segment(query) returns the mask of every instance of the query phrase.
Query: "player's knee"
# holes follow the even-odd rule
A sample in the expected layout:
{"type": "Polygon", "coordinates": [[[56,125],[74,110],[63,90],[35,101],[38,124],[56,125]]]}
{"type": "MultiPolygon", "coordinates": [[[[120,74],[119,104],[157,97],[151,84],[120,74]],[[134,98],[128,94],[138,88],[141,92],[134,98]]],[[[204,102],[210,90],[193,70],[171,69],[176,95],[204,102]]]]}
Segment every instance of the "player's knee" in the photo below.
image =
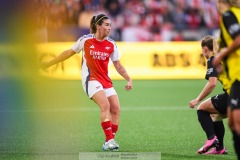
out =
{"type": "Polygon", "coordinates": [[[198,107],[197,110],[199,110],[206,111],[206,107],[205,103],[201,103],[198,107]]]}
{"type": "Polygon", "coordinates": [[[120,113],[120,106],[118,104],[117,106],[111,107],[111,113],[115,115],[119,115],[120,113]]]}
{"type": "Polygon", "coordinates": [[[197,109],[198,110],[207,111],[207,112],[211,111],[211,107],[212,107],[211,101],[205,101],[199,105],[197,109]]]}
{"type": "Polygon", "coordinates": [[[100,104],[100,108],[101,112],[109,112],[110,110],[110,104],[108,102],[104,102],[106,103],[100,104]]]}

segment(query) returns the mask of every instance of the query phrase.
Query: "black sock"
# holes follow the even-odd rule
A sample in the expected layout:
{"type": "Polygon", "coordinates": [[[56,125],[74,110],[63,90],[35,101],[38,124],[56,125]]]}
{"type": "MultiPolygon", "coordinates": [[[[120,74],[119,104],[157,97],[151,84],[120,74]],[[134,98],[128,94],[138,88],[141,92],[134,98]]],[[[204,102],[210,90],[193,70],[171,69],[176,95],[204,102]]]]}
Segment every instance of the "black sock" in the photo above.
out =
{"type": "Polygon", "coordinates": [[[216,148],[218,151],[223,149],[224,146],[223,142],[224,143],[223,141],[225,132],[225,130],[224,126],[223,121],[218,121],[213,123],[214,125],[214,132],[217,137],[219,141],[219,146],[216,148]]]}
{"type": "Polygon", "coordinates": [[[234,143],[233,142],[235,150],[235,151],[237,155],[238,159],[239,160],[240,160],[240,134],[239,136],[236,132],[232,131],[233,135],[233,139],[234,143]]]}
{"type": "Polygon", "coordinates": [[[210,116],[210,113],[207,112],[202,110],[197,110],[198,118],[199,121],[201,125],[207,136],[208,140],[212,139],[214,136],[214,131],[213,122],[210,116]]]}

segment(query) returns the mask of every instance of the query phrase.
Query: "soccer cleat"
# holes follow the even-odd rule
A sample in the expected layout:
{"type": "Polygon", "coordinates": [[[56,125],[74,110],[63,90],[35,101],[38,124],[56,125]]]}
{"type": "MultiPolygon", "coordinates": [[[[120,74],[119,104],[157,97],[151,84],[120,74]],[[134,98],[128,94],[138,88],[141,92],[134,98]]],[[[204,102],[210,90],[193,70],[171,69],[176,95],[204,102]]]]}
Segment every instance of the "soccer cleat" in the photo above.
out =
{"type": "Polygon", "coordinates": [[[227,151],[225,147],[222,147],[224,148],[218,151],[215,146],[211,151],[205,153],[206,155],[209,154],[217,154],[222,155],[223,154],[227,154],[227,151]]]}
{"type": "Polygon", "coordinates": [[[204,146],[200,148],[197,152],[198,154],[202,154],[207,152],[207,151],[213,147],[216,147],[219,142],[216,136],[214,136],[214,138],[210,140],[207,140],[204,145],[204,146]]]}
{"type": "Polygon", "coordinates": [[[119,148],[119,146],[114,139],[112,139],[108,141],[103,144],[102,149],[104,151],[117,151],[119,148]]]}
{"type": "Polygon", "coordinates": [[[119,147],[120,147],[118,143],[117,145],[117,142],[113,139],[112,145],[113,143],[114,146],[113,151],[118,151],[119,147]]]}
{"type": "Polygon", "coordinates": [[[119,148],[119,146],[115,140],[113,139],[112,143],[114,144],[115,148],[119,148]]]}

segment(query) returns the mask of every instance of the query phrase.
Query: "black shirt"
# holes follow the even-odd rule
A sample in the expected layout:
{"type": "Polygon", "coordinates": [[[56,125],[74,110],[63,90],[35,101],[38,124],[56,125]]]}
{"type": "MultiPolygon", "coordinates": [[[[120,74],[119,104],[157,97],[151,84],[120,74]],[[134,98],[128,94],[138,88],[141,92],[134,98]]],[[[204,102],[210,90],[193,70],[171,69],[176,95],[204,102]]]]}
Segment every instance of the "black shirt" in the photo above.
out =
{"type": "Polygon", "coordinates": [[[211,56],[207,61],[207,71],[205,76],[205,80],[206,78],[208,81],[209,77],[218,77],[218,73],[215,67],[213,67],[212,63],[214,56],[211,56]]]}

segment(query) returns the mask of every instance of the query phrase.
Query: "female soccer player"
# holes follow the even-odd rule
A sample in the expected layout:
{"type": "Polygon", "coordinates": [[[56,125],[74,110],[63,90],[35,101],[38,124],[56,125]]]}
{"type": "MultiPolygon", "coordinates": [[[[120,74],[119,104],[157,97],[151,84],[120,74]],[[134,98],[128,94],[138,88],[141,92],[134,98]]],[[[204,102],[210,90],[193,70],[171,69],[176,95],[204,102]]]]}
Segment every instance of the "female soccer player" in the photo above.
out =
{"type": "Polygon", "coordinates": [[[98,16],[93,16],[90,23],[90,34],[82,36],[72,47],[72,48],[64,51],[60,55],[48,62],[41,63],[41,67],[44,69],[63,61],[69,58],[75,54],[82,51],[82,83],[84,90],[89,97],[91,99],[99,106],[100,110],[100,115],[101,125],[103,130],[105,134],[106,140],[102,147],[102,150],[118,150],[119,146],[114,139],[115,135],[118,130],[119,121],[120,117],[120,105],[117,93],[113,87],[112,82],[108,75],[108,67],[109,59],[111,59],[115,68],[119,74],[127,80],[127,84],[124,89],[128,91],[132,89],[132,81],[125,69],[122,65],[119,60],[119,55],[118,50],[115,43],[112,39],[108,37],[111,29],[111,21],[107,16],[103,14],[99,14],[98,16]]]}
{"type": "Polygon", "coordinates": [[[240,160],[240,0],[217,0],[217,3],[216,3],[218,11],[221,15],[220,24],[220,30],[221,32],[220,39],[222,43],[226,49],[217,54],[216,55],[213,61],[213,65],[217,66],[221,62],[219,61],[224,61],[231,84],[230,99],[230,107],[228,108],[229,126],[232,131],[233,135],[234,145],[235,150],[238,156],[238,160],[240,160]]]}
{"type": "Polygon", "coordinates": [[[198,119],[201,125],[207,136],[207,140],[204,145],[204,146],[200,148],[197,152],[200,154],[225,154],[226,150],[223,144],[223,140],[225,132],[225,130],[222,119],[226,117],[227,109],[228,95],[227,90],[228,92],[230,87],[227,78],[224,73],[218,74],[216,68],[212,66],[212,61],[215,53],[218,47],[216,39],[211,36],[205,36],[201,42],[202,52],[203,56],[207,59],[207,70],[205,78],[208,82],[203,89],[199,95],[196,99],[191,100],[189,104],[192,109],[198,104],[212,92],[216,85],[218,79],[222,83],[225,92],[209,98],[203,102],[198,106],[197,111],[198,119]],[[212,151],[206,152],[213,147],[212,151]]]}

